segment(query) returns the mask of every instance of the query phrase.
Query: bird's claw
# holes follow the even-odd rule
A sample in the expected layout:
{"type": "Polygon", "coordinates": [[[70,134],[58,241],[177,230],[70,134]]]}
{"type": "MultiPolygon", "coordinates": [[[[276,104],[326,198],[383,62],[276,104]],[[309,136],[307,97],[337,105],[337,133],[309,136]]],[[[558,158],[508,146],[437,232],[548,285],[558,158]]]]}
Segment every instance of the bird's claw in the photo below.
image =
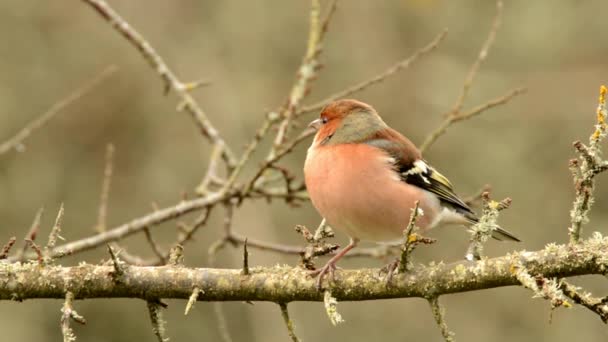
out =
{"type": "Polygon", "coordinates": [[[317,276],[316,285],[317,289],[320,290],[322,289],[322,285],[323,279],[329,272],[329,276],[333,282],[334,278],[335,280],[335,271],[337,268],[335,264],[336,263],[330,261],[330,262],[326,263],[322,268],[316,270],[310,271],[309,270],[309,275],[313,277],[317,276]]]}

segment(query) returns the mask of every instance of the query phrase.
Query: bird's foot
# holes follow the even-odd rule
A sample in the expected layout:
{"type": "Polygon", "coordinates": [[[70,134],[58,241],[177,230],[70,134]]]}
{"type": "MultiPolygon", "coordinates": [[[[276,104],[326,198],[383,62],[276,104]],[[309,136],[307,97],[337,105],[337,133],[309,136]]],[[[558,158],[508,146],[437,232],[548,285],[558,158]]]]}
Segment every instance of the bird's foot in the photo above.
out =
{"type": "Polygon", "coordinates": [[[331,279],[333,282],[335,275],[335,270],[339,268],[335,265],[335,261],[330,260],[321,268],[316,270],[310,271],[309,270],[309,275],[313,277],[317,277],[316,284],[317,289],[320,290],[322,289],[322,283],[324,278],[325,278],[328,274],[331,279]]]}

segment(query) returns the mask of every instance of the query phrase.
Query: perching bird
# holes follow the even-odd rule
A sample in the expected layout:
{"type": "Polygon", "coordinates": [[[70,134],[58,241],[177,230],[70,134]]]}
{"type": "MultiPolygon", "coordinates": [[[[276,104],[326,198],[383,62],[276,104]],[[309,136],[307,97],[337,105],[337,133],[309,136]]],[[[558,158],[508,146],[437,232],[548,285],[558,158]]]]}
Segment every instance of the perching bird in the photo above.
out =
{"type": "MultiPolygon", "coordinates": [[[[421,153],[411,141],[387,125],[370,105],[356,100],[345,99],[336,101],[326,106],[318,118],[309,124],[318,131],[307,153],[304,169],[306,187],[313,205],[331,227],[342,231],[350,236],[350,243],[327,262],[326,266],[312,273],[319,276],[318,283],[319,287],[327,272],[333,273],[336,262],[357,245],[360,240],[379,242],[389,242],[401,239],[416,200],[423,213],[415,223],[422,231],[443,224],[455,224],[470,226],[478,221],[477,215],[455,193],[449,180],[433,168],[422,158],[421,153]]],[[[493,232],[493,238],[520,241],[516,236],[497,226],[493,232]]]]}

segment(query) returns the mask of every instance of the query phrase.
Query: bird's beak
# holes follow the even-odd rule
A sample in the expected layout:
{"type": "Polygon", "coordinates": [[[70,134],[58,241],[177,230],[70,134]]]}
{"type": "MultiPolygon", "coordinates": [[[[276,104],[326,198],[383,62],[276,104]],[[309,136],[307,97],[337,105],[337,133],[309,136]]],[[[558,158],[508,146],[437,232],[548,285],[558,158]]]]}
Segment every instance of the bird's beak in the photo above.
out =
{"type": "Polygon", "coordinates": [[[316,131],[321,127],[322,123],[321,119],[319,118],[310,122],[308,126],[309,128],[313,128],[316,131]]]}

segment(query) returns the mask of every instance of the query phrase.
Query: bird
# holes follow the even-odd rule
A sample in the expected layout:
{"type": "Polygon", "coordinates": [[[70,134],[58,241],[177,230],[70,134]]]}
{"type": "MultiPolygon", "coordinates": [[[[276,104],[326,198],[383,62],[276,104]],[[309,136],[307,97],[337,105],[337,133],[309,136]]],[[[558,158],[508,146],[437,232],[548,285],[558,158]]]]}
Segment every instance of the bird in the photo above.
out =
{"type": "MultiPolygon", "coordinates": [[[[304,167],[304,180],[312,204],[331,227],[350,236],[349,244],[332,257],[322,268],[312,271],[310,275],[317,276],[317,287],[321,286],[323,279],[328,273],[333,276],[338,261],[363,240],[381,243],[392,242],[402,239],[404,229],[407,225],[413,209],[417,203],[423,214],[415,223],[423,231],[442,225],[452,224],[470,226],[478,222],[478,218],[471,208],[455,193],[452,183],[423,158],[419,149],[407,138],[387,125],[371,105],[352,99],[341,99],[326,105],[321,111],[319,117],[308,125],[317,132],[307,152],[304,167]]],[[[516,236],[497,225],[492,233],[497,240],[520,241],[516,236]]]]}

